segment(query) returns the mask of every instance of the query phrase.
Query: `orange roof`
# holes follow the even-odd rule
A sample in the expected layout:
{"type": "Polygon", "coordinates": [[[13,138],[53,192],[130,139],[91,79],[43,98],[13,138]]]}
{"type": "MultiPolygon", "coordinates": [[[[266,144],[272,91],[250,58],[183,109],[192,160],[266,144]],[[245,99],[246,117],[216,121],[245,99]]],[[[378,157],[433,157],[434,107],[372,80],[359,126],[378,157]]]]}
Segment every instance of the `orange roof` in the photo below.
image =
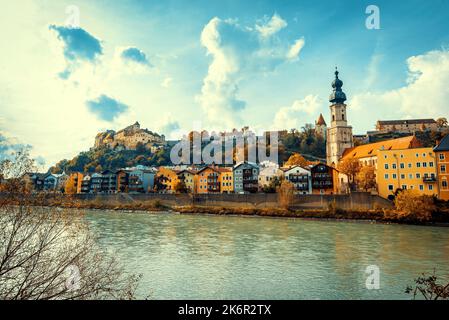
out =
{"type": "Polygon", "coordinates": [[[353,158],[357,159],[377,156],[378,150],[391,150],[408,149],[412,148],[421,147],[421,144],[415,136],[410,136],[406,137],[383,141],[375,143],[367,144],[351,148],[345,150],[342,156],[342,160],[350,159],[353,158]]]}

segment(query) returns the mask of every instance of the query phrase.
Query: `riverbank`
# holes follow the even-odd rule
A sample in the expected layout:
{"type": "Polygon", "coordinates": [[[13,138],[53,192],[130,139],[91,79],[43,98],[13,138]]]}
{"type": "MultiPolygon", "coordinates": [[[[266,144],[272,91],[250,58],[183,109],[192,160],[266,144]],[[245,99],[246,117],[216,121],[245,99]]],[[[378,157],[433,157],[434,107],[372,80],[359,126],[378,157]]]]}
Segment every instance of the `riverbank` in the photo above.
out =
{"type": "Polygon", "coordinates": [[[74,197],[62,196],[33,199],[29,198],[25,201],[27,205],[66,208],[96,210],[113,210],[127,212],[131,212],[154,213],[166,211],[173,211],[182,214],[206,214],[228,216],[234,215],[243,216],[278,217],[291,218],[317,219],[328,220],[354,220],[373,221],[385,223],[392,223],[422,225],[449,225],[449,209],[445,206],[440,206],[433,212],[429,215],[413,214],[397,210],[394,208],[382,208],[368,209],[364,208],[356,209],[342,209],[330,204],[327,208],[313,209],[298,209],[294,207],[285,208],[261,207],[252,207],[254,208],[231,206],[222,206],[213,204],[203,205],[192,204],[188,205],[181,203],[165,203],[157,199],[151,200],[136,200],[114,199],[96,198],[87,200],[74,197]]]}

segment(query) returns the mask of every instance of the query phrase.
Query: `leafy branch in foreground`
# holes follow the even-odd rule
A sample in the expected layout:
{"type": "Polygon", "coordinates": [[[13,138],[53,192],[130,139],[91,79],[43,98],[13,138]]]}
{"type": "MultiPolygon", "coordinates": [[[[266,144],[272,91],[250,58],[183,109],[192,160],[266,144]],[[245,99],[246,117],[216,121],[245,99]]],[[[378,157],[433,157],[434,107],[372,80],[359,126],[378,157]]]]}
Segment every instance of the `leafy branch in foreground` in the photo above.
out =
{"type": "Polygon", "coordinates": [[[449,299],[449,283],[445,284],[441,284],[437,283],[438,280],[434,270],[433,274],[429,275],[423,274],[416,279],[415,280],[415,286],[408,286],[405,291],[405,293],[413,295],[413,299],[416,299],[419,293],[425,300],[430,300],[449,299]]]}

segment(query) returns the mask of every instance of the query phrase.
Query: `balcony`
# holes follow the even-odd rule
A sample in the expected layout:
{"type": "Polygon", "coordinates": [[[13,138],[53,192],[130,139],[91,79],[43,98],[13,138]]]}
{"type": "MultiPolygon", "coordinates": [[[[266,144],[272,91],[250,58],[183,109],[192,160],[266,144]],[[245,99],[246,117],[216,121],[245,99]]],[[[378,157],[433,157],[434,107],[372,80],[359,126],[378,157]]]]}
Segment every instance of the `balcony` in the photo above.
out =
{"type": "Polygon", "coordinates": [[[426,183],[435,183],[437,181],[435,176],[424,176],[423,178],[423,182],[426,183]]]}

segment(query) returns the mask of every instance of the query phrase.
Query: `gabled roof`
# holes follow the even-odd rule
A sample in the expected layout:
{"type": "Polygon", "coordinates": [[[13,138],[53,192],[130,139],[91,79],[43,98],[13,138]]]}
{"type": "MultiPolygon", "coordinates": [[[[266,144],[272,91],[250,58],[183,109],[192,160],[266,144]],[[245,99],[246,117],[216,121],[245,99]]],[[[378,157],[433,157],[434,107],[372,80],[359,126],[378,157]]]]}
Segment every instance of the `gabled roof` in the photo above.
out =
{"type": "Polygon", "coordinates": [[[320,112],[320,115],[316,123],[316,125],[318,125],[322,126],[322,125],[326,126],[326,123],[322,114],[320,112]]]}
{"type": "Polygon", "coordinates": [[[258,165],[255,163],[247,161],[244,161],[240,162],[235,165],[234,166],[233,168],[234,170],[240,166],[244,164],[247,164],[255,168],[258,168],[258,165]]]}
{"type": "Polygon", "coordinates": [[[351,158],[358,159],[372,157],[376,157],[379,150],[391,150],[408,149],[412,148],[421,147],[421,144],[415,136],[408,136],[400,138],[382,141],[376,143],[366,144],[351,148],[345,150],[342,156],[342,160],[351,159],[351,158]]]}
{"type": "Polygon", "coordinates": [[[449,151],[449,134],[445,136],[441,141],[434,149],[435,152],[438,152],[449,151]]]}

